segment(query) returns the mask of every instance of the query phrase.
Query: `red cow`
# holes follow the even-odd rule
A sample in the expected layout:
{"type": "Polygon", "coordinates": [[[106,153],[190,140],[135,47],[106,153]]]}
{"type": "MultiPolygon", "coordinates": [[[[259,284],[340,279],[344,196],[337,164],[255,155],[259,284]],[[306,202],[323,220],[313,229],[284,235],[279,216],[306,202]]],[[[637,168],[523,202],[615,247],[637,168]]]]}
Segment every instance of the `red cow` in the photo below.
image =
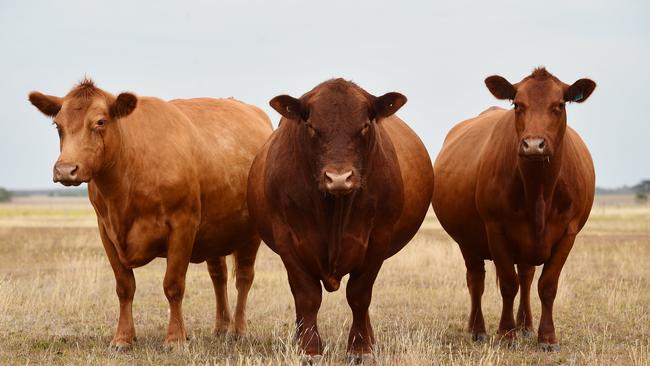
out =
{"type": "Polygon", "coordinates": [[[346,293],[353,317],[348,343],[348,353],[356,362],[369,357],[374,339],[368,311],[374,282],[384,260],[398,252],[415,235],[426,214],[433,188],[433,171],[427,151],[418,137],[395,113],[407,100],[398,92],[375,97],[353,83],[337,79],[324,82],[298,99],[285,95],[274,98],[269,104],[283,116],[280,125],[255,159],[249,179],[248,198],[250,212],[265,243],[283,259],[295,302],[297,335],[301,349],[310,357],[321,354],[323,347],[317,327],[317,315],[321,302],[321,282],[327,291],[336,291],[343,276],[350,274],[346,293]]]}

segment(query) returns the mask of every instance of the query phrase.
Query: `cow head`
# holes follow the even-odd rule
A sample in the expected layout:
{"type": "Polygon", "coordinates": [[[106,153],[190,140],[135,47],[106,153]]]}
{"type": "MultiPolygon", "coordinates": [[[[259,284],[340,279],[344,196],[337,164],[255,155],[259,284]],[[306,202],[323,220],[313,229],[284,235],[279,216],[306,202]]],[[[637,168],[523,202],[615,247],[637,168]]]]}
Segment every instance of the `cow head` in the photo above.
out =
{"type": "Polygon", "coordinates": [[[363,187],[365,183],[365,174],[371,149],[376,140],[377,125],[384,118],[392,115],[406,103],[406,97],[396,92],[388,93],[379,97],[375,97],[353,83],[340,79],[334,79],[321,84],[299,99],[286,95],[277,96],[270,101],[270,105],[284,117],[297,125],[297,138],[302,146],[313,177],[320,191],[338,196],[348,194],[363,187]]]}
{"type": "Polygon", "coordinates": [[[110,162],[110,156],[119,146],[119,128],[117,124],[119,119],[128,115],[134,110],[137,104],[137,99],[135,95],[128,93],[122,93],[116,97],[95,87],[92,81],[85,79],[64,97],[46,95],[39,92],[33,92],[29,94],[29,101],[43,113],[52,118],[60,139],[60,155],[54,166],[53,173],[53,181],[61,183],[66,186],[72,185],[76,186],[84,182],[88,182],[110,162]]]}
{"type": "Polygon", "coordinates": [[[501,76],[490,76],[485,81],[487,87],[496,98],[511,100],[514,106],[515,126],[519,140],[519,156],[529,160],[546,160],[551,158],[561,142],[565,132],[567,123],[565,106],[567,102],[584,102],[591,94],[596,86],[595,82],[589,79],[581,79],[570,85],[565,84],[543,68],[536,68],[531,75],[514,85],[501,76]]]}

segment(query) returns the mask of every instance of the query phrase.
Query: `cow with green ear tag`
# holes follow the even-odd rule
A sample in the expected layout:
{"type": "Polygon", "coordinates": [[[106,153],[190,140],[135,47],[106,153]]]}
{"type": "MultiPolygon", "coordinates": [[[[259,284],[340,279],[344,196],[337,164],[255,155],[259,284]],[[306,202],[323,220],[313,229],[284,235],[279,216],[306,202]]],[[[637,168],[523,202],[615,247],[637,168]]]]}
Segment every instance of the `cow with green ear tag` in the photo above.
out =
{"type": "Polygon", "coordinates": [[[577,132],[567,125],[567,103],[583,103],[592,93],[596,85],[591,79],[581,79],[570,85],[564,83],[543,68],[539,68],[518,83],[512,84],[501,76],[489,76],[484,83],[495,98],[512,101],[513,108],[509,110],[491,107],[476,117],[457,124],[448,134],[434,165],[436,184],[432,199],[433,207],[442,226],[459,245],[465,261],[467,284],[471,300],[468,330],[476,341],[484,340],[487,336],[481,305],[485,277],[484,260],[494,260],[502,299],[502,311],[497,333],[506,341],[513,342],[519,329],[523,334],[532,334],[533,324],[530,302],[530,291],[536,265],[544,265],[537,288],[543,306],[538,331],[538,344],[542,350],[555,351],[560,348],[553,321],[553,308],[559,276],[576,237],[588,218],[594,197],[595,185],[594,167],[589,151],[577,132]],[[520,289],[521,293],[516,319],[513,314],[514,298],[520,289]]]}

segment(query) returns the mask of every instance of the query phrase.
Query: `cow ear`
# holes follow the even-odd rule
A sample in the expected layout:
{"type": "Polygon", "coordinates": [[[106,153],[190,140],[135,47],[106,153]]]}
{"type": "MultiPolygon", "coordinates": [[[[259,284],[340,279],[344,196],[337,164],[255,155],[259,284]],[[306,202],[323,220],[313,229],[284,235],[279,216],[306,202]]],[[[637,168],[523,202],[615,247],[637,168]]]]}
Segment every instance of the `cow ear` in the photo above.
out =
{"type": "Polygon", "coordinates": [[[385,118],[390,116],[397,112],[407,101],[407,98],[403,94],[396,92],[390,92],[378,97],[376,97],[374,101],[374,107],[375,117],[381,118],[385,118]]]}
{"type": "Polygon", "coordinates": [[[581,103],[585,101],[592,93],[596,86],[595,82],[589,79],[584,78],[577,81],[569,87],[566,91],[564,96],[564,100],[568,102],[574,102],[581,103]]]}
{"type": "Polygon", "coordinates": [[[283,116],[288,119],[295,120],[299,120],[304,119],[305,114],[305,110],[302,105],[301,101],[288,95],[279,95],[270,100],[269,105],[274,109],[283,116]]]}
{"type": "Polygon", "coordinates": [[[134,94],[130,93],[121,93],[112,104],[109,109],[111,117],[115,119],[123,118],[127,116],[136,108],[137,104],[137,98],[134,94]]]}
{"type": "Polygon", "coordinates": [[[516,90],[514,86],[508,81],[504,78],[498,75],[494,75],[485,79],[485,83],[490,92],[498,99],[505,100],[512,100],[515,98],[516,90]]]}
{"type": "Polygon", "coordinates": [[[60,110],[63,102],[62,98],[43,94],[39,92],[34,91],[29,94],[29,101],[44,114],[50,117],[56,116],[60,110]]]}

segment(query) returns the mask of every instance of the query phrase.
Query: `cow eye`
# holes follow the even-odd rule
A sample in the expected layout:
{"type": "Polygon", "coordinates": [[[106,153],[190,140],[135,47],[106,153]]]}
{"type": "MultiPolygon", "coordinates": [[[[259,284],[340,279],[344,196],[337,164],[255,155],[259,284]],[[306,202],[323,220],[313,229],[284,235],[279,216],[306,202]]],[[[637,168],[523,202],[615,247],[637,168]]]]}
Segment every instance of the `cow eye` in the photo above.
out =
{"type": "Polygon", "coordinates": [[[513,104],[512,102],[515,111],[519,111],[521,107],[520,106],[518,103],[513,102],[513,104]]]}
{"type": "Polygon", "coordinates": [[[56,129],[59,136],[60,137],[62,137],[62,130],[58,123],[55,122],[53,123],[56,129]]]}
{"type": "Polygon", "coordinates": [[[101,127],[102,127],[106,124],[106,120],[105,119],[101,119],[96,122],[96,126],[101,127]]]}

